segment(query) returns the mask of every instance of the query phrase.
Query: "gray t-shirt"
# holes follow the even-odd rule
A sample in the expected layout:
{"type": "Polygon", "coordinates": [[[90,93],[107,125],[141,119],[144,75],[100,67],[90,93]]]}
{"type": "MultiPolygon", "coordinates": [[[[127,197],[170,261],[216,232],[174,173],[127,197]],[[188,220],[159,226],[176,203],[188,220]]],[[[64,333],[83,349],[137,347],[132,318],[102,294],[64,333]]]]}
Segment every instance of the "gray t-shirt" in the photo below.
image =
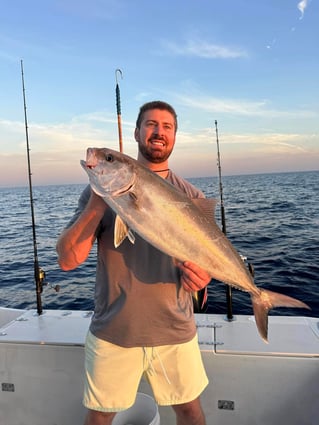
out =
{"type": "MultiPolygon", "coordinates": [[[[197,332],[193,314],[193,303],[191,294],[185,291],[181,285],[179,269],[174,265],[174,260],[154,247],[137,235],[133,245],[127,238],[118,248],[114,247],[113,238],[115,214],[109,207],[106,212],[97,231],[97,240],[98,246],[95,294],[95,309],[90,327],[90,331],[99,338],[123,347],[153,346],[184,343],[191,340],[197,332]]],[[[167,177],[168,181],[192,198],[204,198],[203,193],[186,181],[170,171],[167,177]]],[[[81,195],[78,208],[69,225],[73,223],[84,209],[90,195],[89,185],[81,195]]]]}

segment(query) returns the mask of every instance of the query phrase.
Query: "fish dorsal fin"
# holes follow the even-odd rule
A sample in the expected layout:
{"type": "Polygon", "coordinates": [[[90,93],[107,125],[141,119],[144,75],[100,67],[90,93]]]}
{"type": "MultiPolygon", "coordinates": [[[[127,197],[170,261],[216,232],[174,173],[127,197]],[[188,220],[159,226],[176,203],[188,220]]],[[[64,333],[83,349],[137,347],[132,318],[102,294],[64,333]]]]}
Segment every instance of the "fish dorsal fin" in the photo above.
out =
{"type": "Polygon", "coordinates": [[[128,228],[127,224],[123,221],[119,215],[116,215],[114,229],[114,244],[115,248],[118,248],[122,243],[125,240],[126,236],[133,245],[135,241],[135,237],[132,231],[128,228]]]}
{"type": "Polygon", "coordinates": [[[218,200],[213,198],[192,198],[193,203],[201,210],[208,219],[215,220],[215,209],[218,202],[218,200]]]}

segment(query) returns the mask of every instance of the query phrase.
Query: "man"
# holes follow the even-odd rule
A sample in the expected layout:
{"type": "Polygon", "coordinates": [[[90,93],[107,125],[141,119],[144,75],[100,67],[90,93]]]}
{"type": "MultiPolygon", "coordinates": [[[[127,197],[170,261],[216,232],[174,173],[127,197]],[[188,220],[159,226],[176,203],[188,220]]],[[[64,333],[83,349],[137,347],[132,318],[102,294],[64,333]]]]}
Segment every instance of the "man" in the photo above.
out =
{"type": "MultiPolygon", "coordinates": [[[[197,340],[196,327],[193,314],[192,293],[205,287],[210,282],[210,276],[190,261],[178,264],[175,260],[153,247],[137,235],[134,245],[126,239],[116,250],[113,245],[113,237],[115,214],[88,186],[80,197],[78,209],[67,228],[58,239],[57,248],[59,265],[64,270],[74,269],[86,259],[96,238],[98,245],[98,256],[95,292],[95,309],[86,342],[84,404],[88,409],[85,425],[110,425],[117,411],[129,408],[134,402],[139,383],[143,374],[147,377],[158,405],[171,405],[176,413],[177,425],[206,425],[199,397],[208,382],[203,366],[197,340]]],[[[203,193],[169,170],[168,160],[174,146],[177,128],[177,117],[174,109],[165,102],[155,101],[142,105],[136,122],[135,137],[138,144],[138,161],[185,192],[190,198],[203,197],[203,193]]]]}

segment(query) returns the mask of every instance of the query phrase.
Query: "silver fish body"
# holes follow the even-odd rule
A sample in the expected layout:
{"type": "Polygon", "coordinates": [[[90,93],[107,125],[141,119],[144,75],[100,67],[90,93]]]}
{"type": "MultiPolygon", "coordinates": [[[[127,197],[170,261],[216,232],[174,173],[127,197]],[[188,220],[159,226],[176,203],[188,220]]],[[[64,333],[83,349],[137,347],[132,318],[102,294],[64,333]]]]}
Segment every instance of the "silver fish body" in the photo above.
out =
{"type": "Polygon", "coordinates": [[[92,190],[104,200],[115,212],[119,218],[115,229],[115,245],[119,245],[127,235],[134,242],[134,232],[163,252],[180,261],[192,261],[204,270],[213,278],[239,289],[250,293],[252,301],[257,327],[262,338],[267,342],[268,324],[268,311],[275,306],[298,307],[309,308],[306,304],[293,298],[256,287],[252,277],[245,266],[240,256],[215,222],[213,215],[215,201],[207,199],[191,200],[182,192],[132,158],[119,152],[108,149],[88,148],[86,161],[81,161],[82,166],[88,174],[92,190]],[[204,213],[210,203],[210,214],[204,213]]]}

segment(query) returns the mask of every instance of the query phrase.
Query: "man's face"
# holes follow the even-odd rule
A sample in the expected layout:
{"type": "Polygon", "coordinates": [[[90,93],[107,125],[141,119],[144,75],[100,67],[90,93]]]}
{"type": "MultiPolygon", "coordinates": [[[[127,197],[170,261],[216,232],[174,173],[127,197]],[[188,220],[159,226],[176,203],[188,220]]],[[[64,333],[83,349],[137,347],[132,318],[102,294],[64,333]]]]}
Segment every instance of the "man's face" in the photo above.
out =
{"type": "Polygon", "coordinates": [[[135,138],[138,143],[140,152],[146,160],[155,163],[161,163],[167,160],[173,149],[175,142],[175,123],[174,116],[169,112],[165,110],[153,109],[147,111],[144,113],[140,127],[135,129],[135,138]]]}

